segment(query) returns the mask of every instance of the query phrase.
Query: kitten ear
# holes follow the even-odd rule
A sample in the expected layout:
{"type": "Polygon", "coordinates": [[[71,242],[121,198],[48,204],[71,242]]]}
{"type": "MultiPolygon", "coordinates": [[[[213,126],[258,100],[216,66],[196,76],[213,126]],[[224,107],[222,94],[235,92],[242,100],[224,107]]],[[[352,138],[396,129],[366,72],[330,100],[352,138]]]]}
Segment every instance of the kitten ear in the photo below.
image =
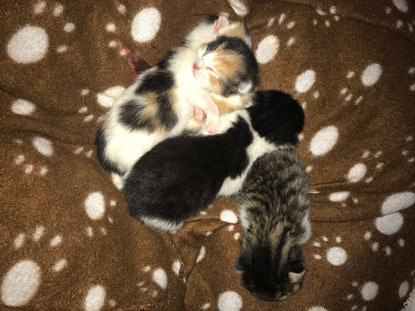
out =
{"type": "Polygon", "coordinates": [[[301,281],[304,276],[306,271],[304,270],[300,273],[289,272],[288,277],[289,277],[289,281],[292,283],[297,283],[301,281]]]}
{"type": "Polygon", "coordinates": [[[245,94],[251,91],[253,85],[251,81],[246,81],[239,83],[238,88],[237,86],[238,93],[243,94],[245,94]]]}
{"type": "Polygon", "coordinates": [[[217,34],[222,30],[228,26],[229,26],[229,22],[228,18],[224,16],[220,16],[216,22],[215,21],[214,28],[214,33],[217,34]]]}

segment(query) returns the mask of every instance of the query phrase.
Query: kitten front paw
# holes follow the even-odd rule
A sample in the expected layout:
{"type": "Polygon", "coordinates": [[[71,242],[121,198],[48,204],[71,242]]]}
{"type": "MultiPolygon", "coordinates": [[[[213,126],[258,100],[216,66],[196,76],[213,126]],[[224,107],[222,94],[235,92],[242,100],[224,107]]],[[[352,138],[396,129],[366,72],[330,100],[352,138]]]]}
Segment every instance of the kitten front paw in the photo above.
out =
{"type": "Polygon", "coordinates": [[[217,120],[207,120],[205,125],[206,129],[209,133],[210,134],[215,134],[219,129],[219,121],[217,120]]]}
{"type": "Polygon", "coordinates": [[[201,122],[203,119],[204,115],[203,110],[197,107],[194,108],[194,113],[193,117],[196,121],[201,122]]]}

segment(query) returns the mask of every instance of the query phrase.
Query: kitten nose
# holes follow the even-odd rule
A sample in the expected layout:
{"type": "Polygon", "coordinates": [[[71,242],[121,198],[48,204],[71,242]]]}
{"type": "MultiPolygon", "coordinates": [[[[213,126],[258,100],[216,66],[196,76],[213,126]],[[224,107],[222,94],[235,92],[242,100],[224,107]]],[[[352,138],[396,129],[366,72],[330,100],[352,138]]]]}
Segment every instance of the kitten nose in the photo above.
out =
{"type": "Polygon", "coordinates": [[[201,61],[196,61],[193,65],[193,69],[198,70],[202,68],[203,64],[201,61]]]}

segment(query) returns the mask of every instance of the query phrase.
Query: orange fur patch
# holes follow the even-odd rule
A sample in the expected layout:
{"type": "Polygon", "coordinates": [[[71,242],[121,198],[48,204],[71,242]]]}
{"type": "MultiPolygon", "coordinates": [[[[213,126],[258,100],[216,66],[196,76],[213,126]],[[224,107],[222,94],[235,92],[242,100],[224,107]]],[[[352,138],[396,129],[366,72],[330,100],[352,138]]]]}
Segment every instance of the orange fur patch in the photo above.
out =
{"type": "Polygon", "coordinates": [[[248,38],[247,34],[246,33],[245,28],[243,23],[236,23],[234,27],[230,27],[225,33],[227,35],[231,37],[236,37],[241,39],[245,41],[246,42],[248,38]]]}

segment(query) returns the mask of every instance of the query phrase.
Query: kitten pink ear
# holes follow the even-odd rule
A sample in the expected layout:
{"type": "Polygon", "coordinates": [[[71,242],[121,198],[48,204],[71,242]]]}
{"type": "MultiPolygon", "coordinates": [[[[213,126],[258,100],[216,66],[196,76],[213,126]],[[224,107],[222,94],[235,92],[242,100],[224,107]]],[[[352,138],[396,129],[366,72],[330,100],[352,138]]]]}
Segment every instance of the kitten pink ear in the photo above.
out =
{"type": "Polygon", "coordinates": [[[245,94],[249,92],[251,90],[252,86],[252,82],[248,81],[250,82],[243,82],[239,83],[238,87],[237,88],[239,93],[241,94],[245,94]]]}
{"type": "Polygon", "coordinates": [[[228,26],[229,26],[229,22],[228,18],[224,16],[220,16],[218,20],[215,22],[214,27],[214,33],[217,34],[222,30],[228,26]]]}

